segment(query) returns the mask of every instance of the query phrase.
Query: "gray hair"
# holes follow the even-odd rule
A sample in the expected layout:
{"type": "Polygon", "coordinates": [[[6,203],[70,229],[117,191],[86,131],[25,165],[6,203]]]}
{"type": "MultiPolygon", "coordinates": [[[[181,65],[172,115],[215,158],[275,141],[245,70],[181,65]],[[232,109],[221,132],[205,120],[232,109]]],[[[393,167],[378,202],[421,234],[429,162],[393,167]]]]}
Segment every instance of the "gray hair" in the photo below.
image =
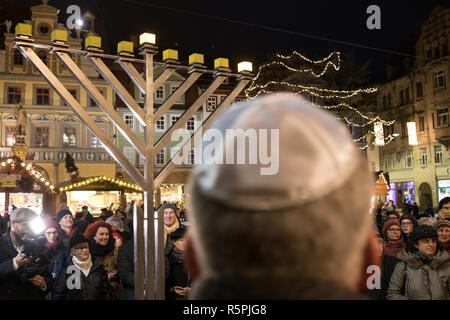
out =
{"type": "Polygon", "coordinates": [[[374,181],[369,175],[368,167],[361,159],[348,180],[338,189],[332,190],[324,197],[291,207],[278,210],[254,211],[235,209],[222,202],[215,201],[202,192],[195,179],[188,185],[190,189],[188,201],[193,245],[195,249],[198,262],[205,275],[228,273],[238,275],[256,275],[283,276],[295,274],[306,279],[320,279],[346,285],[353,285],[359,276],[363,259],[363,251],[368,239],[370,228],[370,200],[373,190],[374,181]]]}
{"type": "Polygon", "coordinates": [[[434,227],[433,226],[436,221],[437,220],[431,217],[423,217],[418,220],[418,224],[419,226],[422,225],[426,225],[430,226],[434,227]]]}
{"type": "Polygon", "coordinates": [[[30,209],[26,208],[18,208],[14,210],[13,210],[10,216],[10,220],[12,221],[21,223],[22,222],[28,222],[37,215],[36,214],[36,213],[30,209]]]}
{"type": "Polygon", "coordinates": [[[105,222],[111,225],[116,227],[116,229],[121,230],[125,229],[124,228],[124,224],[123,220],[117,217],[113,216],[108,218],[107,218],[105,222]]]}

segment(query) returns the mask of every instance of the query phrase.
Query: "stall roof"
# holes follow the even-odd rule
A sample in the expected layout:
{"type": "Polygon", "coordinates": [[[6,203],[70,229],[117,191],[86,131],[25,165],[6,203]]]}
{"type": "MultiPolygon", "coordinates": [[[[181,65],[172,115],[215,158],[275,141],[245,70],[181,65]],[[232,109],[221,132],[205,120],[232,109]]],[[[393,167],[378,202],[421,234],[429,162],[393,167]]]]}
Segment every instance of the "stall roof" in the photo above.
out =
{"type": "Polygon", "coordinates": [[[130,183],[119,179],[105,176],[93,176],[91,177],[81,178],[76,181],[65,181],[56,185],[56,189],[58,192],[73,191],[88,191],[92,190],[111,191],[122,191],[130,193],[142,192],[142,188],[135,184],[130,183]]]}

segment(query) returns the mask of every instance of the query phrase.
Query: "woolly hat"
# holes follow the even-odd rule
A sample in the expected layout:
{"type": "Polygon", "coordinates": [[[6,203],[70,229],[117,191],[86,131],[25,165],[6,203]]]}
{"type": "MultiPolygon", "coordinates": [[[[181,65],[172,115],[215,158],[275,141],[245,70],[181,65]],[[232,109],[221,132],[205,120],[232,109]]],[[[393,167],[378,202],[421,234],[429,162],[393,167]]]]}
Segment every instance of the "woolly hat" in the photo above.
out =
{"type": "Polygon", "coordinates": [[[433,226],[433,227],[436,231],[440,228],[444,226],[450,227],[450,221],[446,219],[443,219],[436,221],[433,226]]]}
{"type": "Polygon", "coordinates": [[[46,218],[45,221],[45,227],[44,231],[48,229],[53,228],[57,229],[57,224],[54,220],[50,218],[46,218]]]}
{"type": "Polygon", "coordinates": [[[389,212],[387,212],[387,216],[392,215],[390,214],[394,214],[398,217],[396,218],[400,218],[400,216],[398,212],[394,210],[393,210],[389,212]]]}
{"type": "Polygon", "coordinates": [[[382,230],[383,235],[385,235],[387,231],[391,226],[396,225],[399,227],[400,227],[400,225],[399,221],[395,220],[387,220],[384,224],[382,230]]]}
{"type": "Polygon", "coordinates": [[[59,211],[57,214],[56,222],[59,223],[62,218],[67,215],[71,215],[72,217],[72,215],[71,211],[67,209],[62,209],[64,210],[59,211]]]}
{"type": "Polygon", "coordinates": [[[437,238],[438,236],[437,232],[436,231],[433,227],[426,225],[422,225],[418,227],[411,233],[410,237],[410,241],[412,241],[412,242],[427,238],[437,238]]]}
{"type": "Polygon", "coordinates": [[[173,210],[176,214],[177,209],[175,205],[171,204],[165,204],[163,207],[163,209],[169,209],[167,208],[172,209],[173,209],[173,210]]]}
{"type": "Polygon", "coordinates": [[[80,243],[89,243],[88,239],[84,237],[84,235],[78,232],[71,236],[69,243],[70,249],[71,249],[76,245],[80,243]]]}
{"type": "Polygon", "coordinates": [[[172,240],[176,240],[184,237],[185,233],[186,233],[187,229],[183,227],[176,229],[170,236],[170,237],[172,240]]]}
{"type": "Polygon", "coordinates": [[[409,213],[405,213],[400,217],[399,221],[400,219],[400,225],[403,220],[410,220],[413,224],[417,226],[417,221],[415,217],[409,213]]]}
{"type": "MultiPolygon", "coordinates": [[[[343,188],[353,177],[356,171],[362,167],[362,158],[346,127],[329,113],[315,107],[307,100],[291,94],[280,93],[256,98],[250,103],[239,103],[231,107],[218,118],[209,130],[215,139],[203,139],[203,150],[215,150],[215,154],[204,152],[201,164],[195,166],[191,177],[204,197],[241,210],[275,210],[298,206],[307,202],[319,200],[339,189],[343,188]],[[244,135],[250,138],[250,147],[246,144],[245,164],[240,164],[239,159],[243,149],[240,143],[234,143],[244,135]],[[254,144],[259,144],[260,153],[263,145],[265,150],[271,150],[264,155],[270,155],[270,159],[254,154],[258,148],[254,144]],[[238,157],[238,163],[230,164],[229,160],[230,154],[238,157]],[[224,143],[214,143],[220,139],[224,143]]],[[[365,186],[372,183],[369,177],[365,186]]]]}
{"type": "Polygon", "coordinates": [[[387,206],[383,206],[382,209],[383,211],[387,211],[389,213],[395,210],[394,209],[392,206],[388,205],[387,206]]]}

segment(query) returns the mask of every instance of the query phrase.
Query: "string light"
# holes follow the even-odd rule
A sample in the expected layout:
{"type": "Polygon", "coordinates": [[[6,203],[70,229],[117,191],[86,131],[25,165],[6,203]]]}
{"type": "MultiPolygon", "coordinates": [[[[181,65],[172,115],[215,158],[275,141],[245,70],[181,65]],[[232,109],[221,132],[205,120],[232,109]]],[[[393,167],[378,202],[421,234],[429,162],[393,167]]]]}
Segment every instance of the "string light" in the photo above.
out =
{"type": "Polygon", "coordinates": [[[92,183],[100,181],[107,181],[116,184],[120,186],[124,186],[135,190],[137,191],[141,191],[143,190],[140,186],[128,183],[125,182],[118,179],[114,179],[109,177],[103,176],[100,176],[92,178],[88,178],[82,181],[75,183],[71,184],[68,186],[59,188],[60,192],[67,191],[77,187],[86,186],[92,183]]]}

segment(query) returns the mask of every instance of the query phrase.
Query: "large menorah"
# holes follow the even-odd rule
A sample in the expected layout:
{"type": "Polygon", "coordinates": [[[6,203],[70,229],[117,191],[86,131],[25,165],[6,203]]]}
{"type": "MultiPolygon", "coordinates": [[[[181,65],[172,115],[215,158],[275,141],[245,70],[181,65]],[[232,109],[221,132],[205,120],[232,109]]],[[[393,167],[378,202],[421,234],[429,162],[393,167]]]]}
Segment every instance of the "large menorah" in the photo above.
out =
{"type": "Polygon", "coordinates": [[[32,36],[32,28],[30,24],[19,23],[16,27],[14,45],[39,72],[42,76],[89,129],[103,144],[107,151],[142,189],[144,198],[144,213],[134,208],[134,243],[135,299],[164,299],[164,227],[163,213],[161,209],[155,216],[153,198],[154,190],[161,185],[175,167],[174,157],[182,156],[184,148],[192,149],[195,141],[201,140],[201,135],[247,85],[251,79],[251,64],[245,62],[238,65],[238,73],[232,73],[228,65],[228,59],[219,58],[214,61],[214,71],[205,68],[203,55],[196,53],[189,56],[189,66],[179,64],[177,51],[169,49],[163,52],[163,62],[154,62],[154,56],[158,51],[153,34],[145,33],[140,36],[139,54],[143,55],[143,59],[137,59],[133,54],[133,43],[125,41],[118,43],[118,55],[105,54],[101,48],[101,37],[90,36],[85,39],[85,51],[68,46],[68,34],[66,30],[53,30],[51,37],[51,45],[35,43],[32,36]],[[141,174],[98,126],[85,110],[35,52],[34,48],[46,49],[58,59],[88,93],[119,131],[144,159],[144,175],[141,174]],[[166,146],[175,130],[182,128],[191,117],[228,77],[238,78],[235,87],[217,107],[203,122],[186,143],[171,158],[154,177],[154,163],[155,155],[166,146]],[[112,105],[93,84],[69,54],[78,54],[89,61],[123,101],[145,129],[145,138],[142,142],[120,116],[112,105]],[[194,102],[155,144],[153,135],[155,121],[165,114],[174,104],[201,76],[206,74],[213,74],[213,80],[194,102]],[[154,88],[160,87],[175,71],[181,69],[188,70],[189,76],[164,102],[158,109],[154,111],[154,88]],[[145,104],[143,110],[104,62],[103,58],[117,61],[145,97],[145,104]],[[154,66],[161,66],[165,69],[154,81],[154,66]],[[141,76],[134,64],[145,64],[145,77],[141,76]],[[158,227],[155,233],[155,219],[158,227]]]}

